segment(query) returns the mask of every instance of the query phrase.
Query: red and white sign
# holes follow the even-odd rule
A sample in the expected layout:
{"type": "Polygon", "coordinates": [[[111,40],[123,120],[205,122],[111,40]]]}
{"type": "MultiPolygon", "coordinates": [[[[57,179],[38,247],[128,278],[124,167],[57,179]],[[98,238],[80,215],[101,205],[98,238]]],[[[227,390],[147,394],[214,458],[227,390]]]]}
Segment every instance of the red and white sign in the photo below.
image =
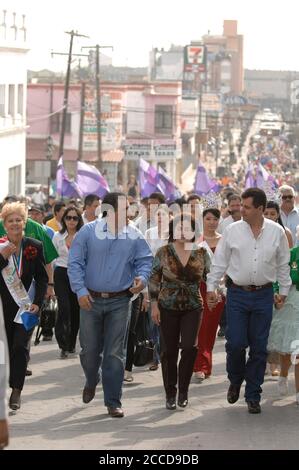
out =
{"type": "Polygon", "coordinates": [[[205,69],[205,46],[203,45],[189,45],[185,46],[185,72],[189,72],[204,71],[205,69]]]}

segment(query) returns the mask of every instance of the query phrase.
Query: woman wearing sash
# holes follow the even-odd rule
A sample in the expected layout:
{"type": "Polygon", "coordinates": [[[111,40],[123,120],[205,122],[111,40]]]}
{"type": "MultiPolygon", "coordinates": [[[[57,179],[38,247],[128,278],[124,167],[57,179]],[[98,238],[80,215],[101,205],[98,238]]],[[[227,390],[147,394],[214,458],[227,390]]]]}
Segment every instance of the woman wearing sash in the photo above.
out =
{"type": "Polygon", "coordinates": [[[12,203],[4,206],[1,216],[8,237],[0,239],[0,292],[9,352],[10,366],[10,373],[9,384],[12,389],[9,405],[12,410],[20,409],[21,399],[21,393],[24,383],[27,364],[29,357],[29,346],[34,327],[30,328],[30,324],[35,324],[33,315],[38,315],[41,306],[47,289],[48,278],[45,268],[45,263],[42,244],[36,240],[22,236],[27,216],[25,206],[20,203],[12,203]]]}

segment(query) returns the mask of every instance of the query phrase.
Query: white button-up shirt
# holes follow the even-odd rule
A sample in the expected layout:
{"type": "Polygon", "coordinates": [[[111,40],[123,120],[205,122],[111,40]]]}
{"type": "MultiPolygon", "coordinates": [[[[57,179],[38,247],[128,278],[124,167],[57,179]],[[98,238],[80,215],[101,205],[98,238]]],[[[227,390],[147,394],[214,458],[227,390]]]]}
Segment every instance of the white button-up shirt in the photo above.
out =
{"type": "Polygon", "coordinates": [[[290,232],[291,230],[294,245],[295,247],[297,240],[296,231],[297,227],[299,224],[299,212],[297,208],[293,208],[293,210],[288,214],[286,214],[282,209],[280,212],[282,221],[285,227],[289,228],[290,232]]]}
{"type": "MultiPolygon", "coordinates": [[[[52,240],[53,243],[59,255],[59,256],[55,261],[55,266],[58,267],[62,267],[67,268],[68,264],[69,250],[66,244],[66,239],[68,235],[69,234],[66,230],[62,235],[60,232],[56,232],[52,240]]],[[[73,240],[76,236],[76,233],[74,237],[73,240]]]]}
{"type": "Polygon", "coordinates": [[[260,286],[278,281],[280,289],[280,294],[287,295],[291,284],[289,261],[290,261],[290,255],[287,238],[283,229],[280,225],[268,219],[264,219],[263,227],[260,234],[256,240],[249,224],[242,220],[228,226],[217,246],[213,260],[210,272],[207,277],[207,291],[213,291],[217,288],[222,277],[225,273],[231,278],[234,283],[241,286],[252,285],[260,286]]]}

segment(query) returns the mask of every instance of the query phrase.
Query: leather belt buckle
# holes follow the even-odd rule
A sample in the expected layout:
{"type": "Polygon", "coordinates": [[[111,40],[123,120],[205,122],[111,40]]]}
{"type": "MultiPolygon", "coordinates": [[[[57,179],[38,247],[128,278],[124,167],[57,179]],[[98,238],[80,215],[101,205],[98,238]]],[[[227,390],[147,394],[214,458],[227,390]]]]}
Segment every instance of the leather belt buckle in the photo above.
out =
{"type": "Polygon", "coordinates": [[[105,299],[109,298],[110,294],[108,293],[101,293],[101,297],[105,299]]]}

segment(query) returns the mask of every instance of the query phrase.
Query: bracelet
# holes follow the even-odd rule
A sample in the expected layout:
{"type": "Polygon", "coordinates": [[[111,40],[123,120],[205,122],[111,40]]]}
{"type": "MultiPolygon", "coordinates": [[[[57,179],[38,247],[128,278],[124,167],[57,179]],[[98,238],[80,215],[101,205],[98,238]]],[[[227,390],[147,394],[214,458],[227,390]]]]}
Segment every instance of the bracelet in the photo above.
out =
{"type": "Polygon", "coordinates": [[[48,286],[53,287],[54,287],[54,283],[48,283],[48,286]]]}

